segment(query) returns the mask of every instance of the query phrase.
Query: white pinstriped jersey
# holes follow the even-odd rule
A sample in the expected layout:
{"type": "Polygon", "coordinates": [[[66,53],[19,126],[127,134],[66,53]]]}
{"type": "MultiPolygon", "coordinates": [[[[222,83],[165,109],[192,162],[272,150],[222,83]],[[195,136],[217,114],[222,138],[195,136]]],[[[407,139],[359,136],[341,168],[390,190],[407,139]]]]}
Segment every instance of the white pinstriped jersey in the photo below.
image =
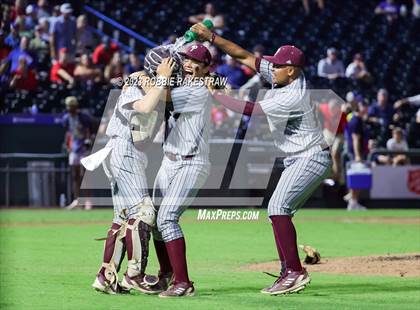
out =
{"type": "MultiPolygon", "coordinates": [[[[276,147],[281,151],[288,155],[298,154],[308,150],[309,153],[320,151],[321,147],[313,148],[316,146],[321,146],[324,142],[321,125],[318,119],[316,108],[311,102],[310,97],[310,92],[306,88],[306,81],[302,72],[301,76],[290,84],[281,88],[274,88],[266,92],[263,100],[259,102],[267,117],[268,123],[273,136],[276,147]]],[[[264,79],[272,83],[272,64],[265,59],[261,59],[259,70],[264,79]]]]}
{"type": "Polygon", "coordinates": [[[208,145],[210,121],[210,114],[211,108],[208,89],[204,86],[181,86],[171,90],[172,101],[174,110],[167,121],[167,132],[165,135],[165,141],[163,145],[164,152],[169,152],[178,155],[186,156],[187,155],[202,155],[207,157],[209,152],[209,145],[208,145]]]}
{"type": "Polygon", "coordinates": [[[128,125],[132,116],[138,113],[132,108],[131,103],[138,100],[142,99],[144,95],[141,89],[134,86],[130,86],[123,90],[118,99],[117,103],[115,107],[114,112],[107,127],[106,134],[108,137],[118,136],[126,140],[131,140],[131,133],[130,128],[128,125]]]}

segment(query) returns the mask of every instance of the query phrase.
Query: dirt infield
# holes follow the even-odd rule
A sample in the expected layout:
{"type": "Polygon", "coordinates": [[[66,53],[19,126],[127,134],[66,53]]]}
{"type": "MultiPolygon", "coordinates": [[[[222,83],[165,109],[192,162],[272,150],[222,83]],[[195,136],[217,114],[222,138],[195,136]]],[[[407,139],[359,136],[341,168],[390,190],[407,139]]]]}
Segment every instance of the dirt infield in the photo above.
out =
{"type": "MultiPolygon", "coordinates": [[[[397,255],[375,256],[352,257],[336,258],[322,258],[320,263],[315,265],[305,265],[305,268],[307,268],[308,272],[316,272],[337,274],[354,275],[388,276],[409,277],[420,277],[420,253],[413,253],[415,254],[397,255]]],[[[276,272],[278,272],[278,261],[273,262],[269,262],[253,264],[244,266],[242,270],[276,272]]]]}

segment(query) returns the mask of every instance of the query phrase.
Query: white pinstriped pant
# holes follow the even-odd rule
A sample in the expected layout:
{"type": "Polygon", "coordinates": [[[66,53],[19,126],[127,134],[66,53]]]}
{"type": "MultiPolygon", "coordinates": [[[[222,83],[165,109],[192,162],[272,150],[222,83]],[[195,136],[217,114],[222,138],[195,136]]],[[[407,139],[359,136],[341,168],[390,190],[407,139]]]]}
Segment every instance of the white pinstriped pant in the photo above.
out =
{"type": "Polygon", "coordinates": [[[107,144],[113,148],[109,155],[103,163],[104,170],[111,184],[112,197],[114,209],[114,217],[113,222],[120,224],[135,216],[138,210],[136,207],[148,194],[148,189],[145,171],[147,164],[147,158],[145,154],[137,150],[131,142],[118,137],[115,137],[107,144]]]}
{"type": "Polygon", "coordinates": [[[204,184],[209,174],[210,164],[207,160],[196,160],[198,159],[172,161],[165,156],[161,166],[156,177],[155,183],[154,194],[158,188],[163,197],[158,210],[157,219],[157,228],[153,232],[155,239],[167,242],[183,237],[181,228],[178,222],[181,215],[193,201],[198,191],[204,184]]]}
{"type": "Polygon", "coordinates": [[[325,150],[306,157],[287,157],[284,161],[285,168],[282,173],[281,177],[271,198],[268,205],[268,215],[288,215],[293,216],[297,211],[302,206],[331,171],[331,156],[329,151],[325,150]]]}

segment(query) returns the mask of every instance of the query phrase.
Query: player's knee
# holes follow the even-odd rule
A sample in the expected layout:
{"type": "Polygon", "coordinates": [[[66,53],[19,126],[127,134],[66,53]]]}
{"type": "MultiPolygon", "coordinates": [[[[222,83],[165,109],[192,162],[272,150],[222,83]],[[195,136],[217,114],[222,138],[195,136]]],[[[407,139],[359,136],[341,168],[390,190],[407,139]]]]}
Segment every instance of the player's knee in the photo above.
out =
{"type": "Polygon", "coordinates": [[[172,238],[174,234],[179,235],[175,232],[181,231],[177,220],[175,219],[161,216],[157,216],[157,228],[159,233],[164,241],[168,242],[177,238],[172,238]]]}
{"type": "Polygon", "coordinates": [[[125,221],[119,216],[117,215],[115,215],[112,222],[114,223],[111,225],[116,225],[121,226],[123,225],[125,221]]]}
{"type": "Polygon", "coordinates": [[[272,204],[271,206],[269,203],[268,210],[268,217],[278,215],[283,215],[294,216],[292,215],[296,212],[289,207],[291,206],[285,205],[276,205],[272,204]]]}
{"type": "Polygon", "coordinates": [[[159,214],[158,215],[156,221],[156,223],[157,229],[160,234],[162,234],[162,232],[170,226],[170,220],[169,220],[163,216],[159,214]]]}
{"type": "Polygon", "coordinates": [[[275,215],[274,213],[276,213],[276,209],[278,209],[278,204],[276,204],[270,200],[269,205],[268,203],[268,208],[267,210],[268,216],[275,215]]]}
{"type": "Polygon", "coordinates": [[[156,211],[150,198],[151,197],[145,197],[142,201],[142,202],[135,206],[133,208],[132,212],[130,212],[129,218],[130,220],[134,219],[138,219],[152,227],[155,226],[156,218],[156,211]]]}

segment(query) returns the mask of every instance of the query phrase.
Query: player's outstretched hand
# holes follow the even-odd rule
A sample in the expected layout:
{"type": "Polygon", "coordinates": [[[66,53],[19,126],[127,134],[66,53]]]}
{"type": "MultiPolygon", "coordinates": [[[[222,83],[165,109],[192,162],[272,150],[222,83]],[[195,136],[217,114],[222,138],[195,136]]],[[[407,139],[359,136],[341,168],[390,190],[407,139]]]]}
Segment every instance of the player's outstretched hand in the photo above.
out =
{"type": "Polygon", "coordinates": [[[201,40],[207,41],[211,41],[212,36],[212,32],[202,23],[199,23],[195,24],[189,29],[198,35],[201,40]]]}
{"type": "Polygon", "coordinates": [[[166,78],[170,78],[174,69],[176,65],[176,61],[172,58],[164,58],[159,66],[158,66],[156,71],[158,75],[166,78]]]}

